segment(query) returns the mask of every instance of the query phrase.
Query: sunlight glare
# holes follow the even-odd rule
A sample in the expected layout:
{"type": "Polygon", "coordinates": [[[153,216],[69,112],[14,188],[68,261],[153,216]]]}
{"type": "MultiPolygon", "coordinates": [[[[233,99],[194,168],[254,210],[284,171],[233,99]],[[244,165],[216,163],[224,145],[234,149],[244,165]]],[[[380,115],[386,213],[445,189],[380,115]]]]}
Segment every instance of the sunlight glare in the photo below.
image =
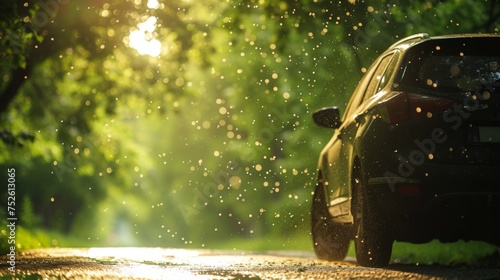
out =
{"type": "Polygon", "coordinates": [[[156,248],[114,247],[103,248],[95,247],[88,250],[87,256],[92,259],[99,262],[112,262],[117,264],[116,268],[122,273],[133,279],[141,278],[168,279],[186,279],[199,278],[193,272],[175,268],[176,263],[186,263],[185,259],[190,259],[199,256],[199,252],[194,250],[156,248]],[[166,270],[163,264],[174,263],[174,267],[170,267],[166,270]]]}
{"type": "Polygon", "coordinates": [[[147,7],[151,9],[158,9],[160,6],[160,2],[159,4],[158,0],[148,0],[147,7]]]}
{"type": "Polygon", "coordinates": [[[161,51],[161,42],[151,36],[156,28],[157,17],[151,16],[145,22],[138,24],[138,30],[131,31],[129,38],[129,46],[137,50],[139,54],[144,55],[149,55],[153,57],[159,56],[161,51]]]}

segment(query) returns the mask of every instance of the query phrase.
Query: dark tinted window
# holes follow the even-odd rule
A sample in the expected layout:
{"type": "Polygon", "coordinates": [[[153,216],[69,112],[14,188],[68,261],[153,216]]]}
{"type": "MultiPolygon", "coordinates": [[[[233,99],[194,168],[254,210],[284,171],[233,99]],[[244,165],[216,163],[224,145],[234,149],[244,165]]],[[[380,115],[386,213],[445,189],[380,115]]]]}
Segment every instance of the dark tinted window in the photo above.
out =
{"type": "Polygon", "coordinates": [[[347,106],[344,114],[342,119],[343,121],[355,111],[362,102],[362,101],[366,100],[368,95],[372,96],[375,88],[378,86],[382,76],[393,54],[393,52],[383,58],[375,61],[373,63],[370,67],[367,72],[360,81],[353,94],[347,106]]]}
{"type": "Polygon", "coordinates": [[[381,78],[380,82],[377,88],[376,93],[380,91],[386,86],[395,70],[397,65],[398,59],[398,54],[394,54],[392,57],[390,62],[386,70],[381,78]]]}
{"type": "Polygon", "coordinates": [[[409,86],[434,91],[456,91],[460,92],[467,91],[471,91],[485,84],[492,85],[500,82],[500,42],[500,38],[486,37],[488,38],[469,38],[453,39],[431,40],[416,46],[415,49],[411,50],[406,57],[402,69],[400,86],[409,86]]]}
{"type": "Polygon", "coordinates": [[[382,89],[386,84],[390,77],[394,68],[394,64],[390,64],[395,53],[392,53],[382,58],[382,59],[374,73],[366,90],[365,95],[363,100],[366,100],[382,89]],[[389,64],[392,67],[388,67],[389,64]]]}

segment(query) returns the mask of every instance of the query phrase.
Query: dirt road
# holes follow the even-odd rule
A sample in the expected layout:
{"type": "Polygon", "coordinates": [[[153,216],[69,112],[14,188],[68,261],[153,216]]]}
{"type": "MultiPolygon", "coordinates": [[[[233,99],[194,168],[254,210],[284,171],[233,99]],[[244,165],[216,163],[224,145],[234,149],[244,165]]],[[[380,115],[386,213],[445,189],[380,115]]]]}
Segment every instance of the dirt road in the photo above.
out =
{"type": "Polygon", "coordinates": [[[404,279],[500,279],[500,268],[456,267],[393,264],[386,268],[382,269],[365,268],[357,265],[354,261],[336,262],[328,262],[315,259],[311,253],[297,252],[252,252],[230,251],[195,250],[152,248],[92,248],[88,249],[44,249],[27,251],[17,255],[15,262],[15,274],[9,273],[10,265],[6,256],[2,256],[0,279],[404,279]]]}

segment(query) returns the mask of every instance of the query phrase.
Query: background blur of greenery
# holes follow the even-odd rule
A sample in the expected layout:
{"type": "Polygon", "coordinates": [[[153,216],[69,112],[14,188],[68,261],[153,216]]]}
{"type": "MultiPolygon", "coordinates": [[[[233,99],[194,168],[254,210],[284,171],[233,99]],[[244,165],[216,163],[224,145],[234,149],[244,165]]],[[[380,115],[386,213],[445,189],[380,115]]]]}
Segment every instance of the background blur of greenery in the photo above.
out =
{"type": "MultiPolygon", "coordinates": [[[[398,39],[415,33],[426,32],[432,35],[472,32],[500,32],[500,3],[494,1],[455,0],[451,1],[411,1],[239,0],[182,0],[153,2],[144,0],[15,0],[0,3],[0,182],[6,187],[8,168],[16,168],[16,209],[18,217],[17,249],[52,246],[140,246],[310,250],[309,221],[310,198],[315,178],[317,154],[333,133],[313,126],[309,116],[318,107],[334,105],[343,108],[363,71],[377,55],[398,39]],[[156,28],[145,35],[162,43],[159,57],[140,54],[130,46],[129,33],[151,16],[157,17],[156,28]]],[[[408,259],[423,247],[395,247],[395,258],[408,259]]],[[[7,193],[5,189],[0,196],[0,217],[6,217],[7,193]]],[[[495,249],[482,244],[462,248],[490,253],[495,249]]],[[[0,247],[6,251],[7,227],[1,226],[0,247]]],[[[460,250],[448,255],[471,254],[460,250]]],[[[442,254],[451,247],[442,247],[442,254]]]]}

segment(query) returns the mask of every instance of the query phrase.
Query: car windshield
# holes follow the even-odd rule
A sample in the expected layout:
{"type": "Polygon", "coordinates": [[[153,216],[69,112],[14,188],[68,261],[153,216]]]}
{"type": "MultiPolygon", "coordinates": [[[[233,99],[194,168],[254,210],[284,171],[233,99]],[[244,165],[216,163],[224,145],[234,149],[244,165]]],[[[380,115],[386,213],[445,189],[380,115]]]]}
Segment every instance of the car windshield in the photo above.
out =
{"type": "Polygon", "coordinates": [[[414,50],[409,52],[402,65],[400,86],[409,86],[429,91],[450,92],[462,92],[473,91],[483,86],[498,87],[500,82],[500,50],[494,44],[500,44],[500,38],[488,37],[474,41],[468,38],[458,40],[446,39],[434,41],[429,41],[416,46],[414,50]]]}

